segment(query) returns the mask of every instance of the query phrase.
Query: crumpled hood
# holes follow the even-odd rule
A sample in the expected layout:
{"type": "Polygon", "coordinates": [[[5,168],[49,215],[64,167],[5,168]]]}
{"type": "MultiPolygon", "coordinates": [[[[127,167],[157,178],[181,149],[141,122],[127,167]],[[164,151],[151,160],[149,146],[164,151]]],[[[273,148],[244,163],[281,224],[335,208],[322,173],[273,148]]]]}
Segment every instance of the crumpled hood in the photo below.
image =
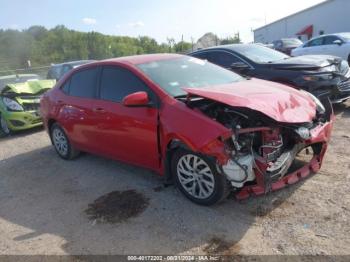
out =
{"type": "Polygon", "coordinates": [[[23,83],[9,84],[1,91],[1,94],[11,93],[22,94],[33,94],[33,95],[41,93],[50,89],[55,85],[56,81],[54,80],[36,80],[34,81],[28,81],[23,83]]]}
{"type": "Polygon", "coordinates": [[[288,86],[268,81],[256,79],[252,79],[235,83],[223,85],[211,86],[203,88],[184,88],[184,90],[190,94],[214,100],[226,104],[230,106],[247,108],[258,111],[271,118],[279,122],[288,123],[302,123],[311,122],[314,118],[316,114],[316,106],[312,99],[308,95],[288,86]]]}
{"type": "Polygon", "coordinates": [[[316,70],[320,68],[326,67],[332,64],[339,64],[341,61],[341,59],[337,57],[325,55],[303,55],[305,56],[291,57],[281,61],[277,61],[270,63],[271,68],[290,69],[299,69],[312,70],[316,70]]]}

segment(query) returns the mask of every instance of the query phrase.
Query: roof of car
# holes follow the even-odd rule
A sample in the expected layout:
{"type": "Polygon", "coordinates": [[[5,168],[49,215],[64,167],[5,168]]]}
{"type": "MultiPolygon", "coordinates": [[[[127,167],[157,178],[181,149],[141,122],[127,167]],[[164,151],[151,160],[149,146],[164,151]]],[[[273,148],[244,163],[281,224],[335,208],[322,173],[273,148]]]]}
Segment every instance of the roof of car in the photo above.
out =
{"type": "Polygon", "coordinates": [[[155,54],[139,55],[122,57],[109,59],[100,61],[101,62],[115,62],[130,63],[135,65],[140,64],[153,62],[158,61],[183,57],[183,55],[175,54],[170,54],[166,53],[164,54],[155,54]]]}
{"type": "Polygon", "coordinates": [[[234,51],[236,47],[252,45],[257,45],[262,46],[262,44],[256,43],[252,43],[248,44],[234,44],[222,45],[210,47],[197,50],[192,53],[194,53],[206,50],[217,49],[225,49],[232,50],[234,51]]]}
{"type": "Polygon", "coordinates": [[[65,65],[69,65],[84,64],[94,62],[97,60],[76,60],[78,61],[73,61],[65,62],[57,64],[54,64],[52,65],[53,67],[65,65]]]}

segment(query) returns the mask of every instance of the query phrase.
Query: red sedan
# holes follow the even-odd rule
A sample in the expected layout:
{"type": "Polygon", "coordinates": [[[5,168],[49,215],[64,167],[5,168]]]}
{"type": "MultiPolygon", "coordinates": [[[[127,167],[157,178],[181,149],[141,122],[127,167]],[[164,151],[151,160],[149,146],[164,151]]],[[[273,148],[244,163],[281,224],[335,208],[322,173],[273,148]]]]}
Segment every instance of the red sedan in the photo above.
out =
{"type": "Polygon", "coordinates": [[[331,110],[326,110],[319,100],[308,93],[279,84],[257,79],[247,79],[211,63],[186,56],[171,54],[158,54],[118,58],[91,63],[75,69],[58,82],[55,88],[44,95],[41,101],[41,107],[44,123],[54,146],[59,156],[65,159],[73,159],[82,151],[101,155],[152,169],[164,177],[167,182],[174,181],[187,198],[199,204],[210,205],[226,198],[233,190],[239,199],[274,191],[299,180],[320,169],[332,128],[333,116],[331,110]],[[301,165],[296,165],[299,153],[306,150],[309,154],[310,158],[301,165]]]}

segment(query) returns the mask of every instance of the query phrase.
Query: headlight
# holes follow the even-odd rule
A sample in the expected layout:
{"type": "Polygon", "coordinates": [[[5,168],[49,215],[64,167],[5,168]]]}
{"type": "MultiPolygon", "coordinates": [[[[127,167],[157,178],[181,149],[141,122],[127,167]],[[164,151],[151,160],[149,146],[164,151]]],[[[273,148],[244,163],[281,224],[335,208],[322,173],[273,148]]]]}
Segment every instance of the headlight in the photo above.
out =
{"type": "Polygon", "coordinates": [[[333,74],[332,74],[327,73],[327,74],[311,75],[304,75],[302,78],[306,81],[321,81],[330,80],[334,78],[333,74]]]}
{"type": "Polygon", "coordinates": [[[303,139],[305,140],[310,138],[311,134],[310,136],[310,132],[308,128],[304,127],[299,127],[299,128],[295,130],[298,135],[303,139]]]}
{"type": "Polygon", "coordinates": [[[22,111],[24,110],[22,106],[14,100],[6,97],[3,97],[2,99],[7,108],[11,111],[22,111]]]}
{"type": "Polygon", "coordinates": [[[312,94],[306,91],[302,90],[300,91],[304,93],[307,95],[313,100],[316,105],[316,111],[321,114],[325,113],[325,111],[326,111],[324,106],[318,98],[317,98],[312,94]]]}
{"type": "Polygon", "coordinates": [[[340,67],[340,71],[343,75],[347,75],[347,74],[349,71],[349,65],[347,61],[346,60],[342,60],[340,67]]]}

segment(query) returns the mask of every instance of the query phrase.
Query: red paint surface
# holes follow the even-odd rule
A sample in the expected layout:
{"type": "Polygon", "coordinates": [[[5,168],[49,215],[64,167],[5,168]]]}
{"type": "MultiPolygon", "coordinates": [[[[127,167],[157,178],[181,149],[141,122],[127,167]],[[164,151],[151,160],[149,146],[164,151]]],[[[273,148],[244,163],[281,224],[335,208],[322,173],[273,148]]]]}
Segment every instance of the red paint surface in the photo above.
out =
{"type": "Polygon", "coordinates": [[[215,100],[231,106],[242,107],[249,108],[260,112],[279,122],[292,123],[297,123],[310,122],[315,116],[315,104],[309,96],[293,88],[281,84],[263,80],[253,79],[226,85],[213,86],[206,88],[185,88],[184,90],[191,94],[215,100]]]}
{"type": "MultiPolygon", "coordinates": [[[[136,64],[172,58],[181,57],[178,55],[148,55],[108,60],[85,65],[73,70],[57,84],[55,88],[44,95],[40,105],[46,129],[50,121],[56,121],[63,127],[73,145],[83,151],[94,153],[152,169],[160,174],[164,174],[166,154],[170,142],[178,140],[192,150],[215,157],[221,165],[227,162],[228,156],[224,149],[223,138],[228,138],[231,134],[230,130],[199,112],[191,109],[181,102],[169,96],[139,70],[135,66],[136,64]],[[76,71],[97,65],[117,65],[127,68],[145,82],[157,96],[160,102],[159,108],[153,107],[128,107],[120,103],[96,99],[89,99],[67,96],[60,90],[60,86],[76,71]]],[[[279,122],[297,123],[308,122],[315,116],[315,105],[310,98],[294,89],[280,84],[255,79],[222,86],[213,86],[204,90],[191,88],[186,89],[189,93],[209,98],[233,106],[249,108],[260,112],[279,122]]],[[[320,142],[324,143],[324,149],[318,159],[311,162],[310,166],[300,171],[300,177],[308,176],[310,168],[317,171],[321,163],[331,131],[331,123],[325,126],[319,126],[312,131],[312,138],[306,144],[320,142]]],[[[257,185],[253,187],[244,187],[238,197],[243,198],[251,194],[265,193],[262,176],[257,174],[257,185]]],[[[296,181],[295,174],[291,174],[273,186],[273,190],[283,187],[287,184],[296,181]]],[[[263,127],[261,131],[267,131],[269,127],[263,127]]],[[[261,168],[267,167],[261,164],[261,168]]]]}

